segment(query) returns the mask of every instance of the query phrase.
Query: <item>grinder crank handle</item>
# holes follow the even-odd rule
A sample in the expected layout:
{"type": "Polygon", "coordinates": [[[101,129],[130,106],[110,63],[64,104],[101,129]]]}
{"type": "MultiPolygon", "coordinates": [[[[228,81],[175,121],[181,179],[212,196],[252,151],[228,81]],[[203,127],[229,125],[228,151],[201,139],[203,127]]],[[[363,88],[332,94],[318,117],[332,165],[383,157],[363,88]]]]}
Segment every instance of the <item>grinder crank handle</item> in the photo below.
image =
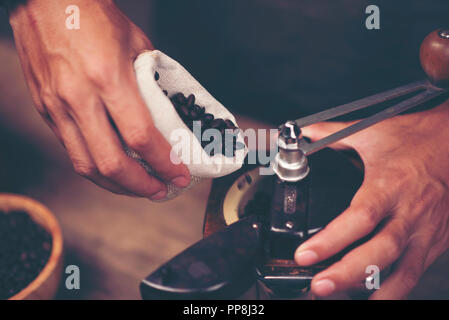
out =
{"type": "Polygon", "coordinates": [[[261,249],[261,225],[258,221],[256,215],[243,219],[198,242],[178,255],[155,271],[142,281],[140,287],[142,299],[234,299],[239,297],[254,284],[256,277],[255,264],[261,249]]]}
{"type": "Polygon", "coordinates": [[[421,46],[420,53],[420,58],[423,69],[428,76],[428,80],[419,81],[346,104],[309,116],[296,120],[297,125],[301,128],[311,124],[327,120],[358,110],[362,109],[409,94],[419,91],[424,91],[416,95],[359,122],[311,144],[302,139],[300,148],[306,156],[322,149],[327,146],[375,124],[399,114],[407,110],[420,105],[445,93],[449,92],[449,30],[444,30],[440,29],[432,32],[425,38],[421,46]]]}

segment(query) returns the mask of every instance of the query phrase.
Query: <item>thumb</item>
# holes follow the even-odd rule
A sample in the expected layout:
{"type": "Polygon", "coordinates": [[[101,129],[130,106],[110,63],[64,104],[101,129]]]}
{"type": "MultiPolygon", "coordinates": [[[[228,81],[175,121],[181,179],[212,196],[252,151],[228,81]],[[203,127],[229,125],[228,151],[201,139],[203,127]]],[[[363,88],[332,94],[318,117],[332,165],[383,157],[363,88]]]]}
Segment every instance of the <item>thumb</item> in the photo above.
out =
{"type": "MultiPolygon", "coordinates": [[[[351,125],[358,121],[352,121],[348,122],[321,122],[307,126],[308,127],[300,128],[304,136],[309,137],[313,141],[321,140],[322,139],[351,125]]],[[[348,137],[337,142],[329,146],[334,149],[348,149],[352,147],[351,135],[348,137]]]]}

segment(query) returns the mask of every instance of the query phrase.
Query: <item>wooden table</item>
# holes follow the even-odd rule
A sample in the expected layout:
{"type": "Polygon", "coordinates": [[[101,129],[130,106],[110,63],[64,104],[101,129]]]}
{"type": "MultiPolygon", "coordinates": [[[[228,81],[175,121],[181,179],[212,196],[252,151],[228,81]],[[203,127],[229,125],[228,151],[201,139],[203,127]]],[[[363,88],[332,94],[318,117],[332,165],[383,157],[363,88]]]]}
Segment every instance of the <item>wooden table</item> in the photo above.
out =
{"type": "MultiPolygon", "coordinates": [[[[211,182],[206,180],[174,200],[164,203],[153,203],[147,200],[117,196],[101,189],[74,173],[64,151],[34,109],[24,81],[17,56],[11,42],[1,41],[0,46],[0,156],[0,191],[15,191],[32,197],[46,204],[56,215],[62,226],[65,243],[65,265],[76,264],[81,268],[81,290],[68,292],[62,285],[57,298],[74,299],[139,299],[138,285],[141,279],[161,264],[201,238],[203,217],[211,182]]],[[[447,270],[449,263],[449,253],[445,253],[428,271],[412,294],[412,298],[449,298],[449,281],[447,270]]],[[[244,118],[238,118],[241,127],[268,127],[263,124],[244,118]]]]}

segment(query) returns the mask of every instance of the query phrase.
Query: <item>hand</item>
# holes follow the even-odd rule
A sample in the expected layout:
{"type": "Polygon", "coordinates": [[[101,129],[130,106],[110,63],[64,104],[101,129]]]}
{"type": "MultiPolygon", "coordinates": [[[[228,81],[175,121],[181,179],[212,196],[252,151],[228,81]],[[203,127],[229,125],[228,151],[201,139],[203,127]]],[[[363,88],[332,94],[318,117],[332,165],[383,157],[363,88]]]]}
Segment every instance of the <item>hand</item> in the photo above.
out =
{"type": "MultiPolygon", "coordinates": [[[[295,259],[298,264],[308,266],[332,256],[363,237],[375,233],[372,238],[348,253],[339,261],[315,276],[312,282],[312,291],[319,296],[327,296],[333,293],[360,286],[369,274],[365,273],[366,266],[375,265],[383,270],[392,265],[392,271],[386,279],[381,279],[381,287],[371,295],[370,299],[398,299],[406,297],[428,266],[449,247],[449,131],[446,126],[449,121],[449,101],[438,107],[428,111],[394,117],[347,138],[332,147],[337,148],[352,148],[358,152],[365,166],[365,175],[363,184],[354,197],[348,209],[317,234],[298,248],[295,254],[295,259]]],[[[320,123],[304,129],[304,134],[315,140],[346,127],[350,123],[320,123]]]]}
{"type": "Polygon", "coordinates": [[[65,26],[66,14],[64,9],[73,2],[64,0],[31,0],[10,13],[10,20],[25,76],[35,104],[39,112],[67,150],[76,172],[105,188],[116,193],[159,199],[165,197],[167,190],[165,183],[149,175],[137,162],[126,155],[121,144],[120,137],[135,151],[153,167],[161,179],[172,182],[179,187],[188,186],[190,177],[188,170],[183,164],[175,165],[169,159],[171,147],[155,127],[149,111],[140,96],[132,63],[139,53],[146,49],[153,49],[151,42],[115,5],[111,0],[94,1],[90,0],[76,1],[80,11],[80,30],[68,30],[65,26]]]}

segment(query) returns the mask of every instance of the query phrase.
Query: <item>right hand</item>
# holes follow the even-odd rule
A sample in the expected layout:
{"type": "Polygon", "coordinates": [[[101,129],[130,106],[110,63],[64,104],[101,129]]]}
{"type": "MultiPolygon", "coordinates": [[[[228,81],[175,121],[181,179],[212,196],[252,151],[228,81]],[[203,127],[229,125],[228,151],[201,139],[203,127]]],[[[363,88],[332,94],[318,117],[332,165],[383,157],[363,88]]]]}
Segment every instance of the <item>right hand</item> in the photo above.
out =
{"type": "Polygon", "coordinates": [[[30,0],[10,13],[10,21],[24,72],[33,100],[39,112],[67,150],[76,172],[115,193],[146,197],[156,200],[166,197],[167,191],[165,182],[169,181],[180,187],[186,187],[190,181],[189,171],[184,164],[175,165],[170,160],[171,147],[154,125],[150,113],[140,95],[133,68],[133,61],[141,51],[154,49],[151,42],[116,6],[111,0],[78,0],[77,4],[80,10],[80,30],[68,30],[65,26],[65,9],[73,1],[61,0],[30,0]],[[119,134],[125,143],[149,163],[163,181],[150,176],[137,162],[126,155],[121,144],[119,134]]]}

